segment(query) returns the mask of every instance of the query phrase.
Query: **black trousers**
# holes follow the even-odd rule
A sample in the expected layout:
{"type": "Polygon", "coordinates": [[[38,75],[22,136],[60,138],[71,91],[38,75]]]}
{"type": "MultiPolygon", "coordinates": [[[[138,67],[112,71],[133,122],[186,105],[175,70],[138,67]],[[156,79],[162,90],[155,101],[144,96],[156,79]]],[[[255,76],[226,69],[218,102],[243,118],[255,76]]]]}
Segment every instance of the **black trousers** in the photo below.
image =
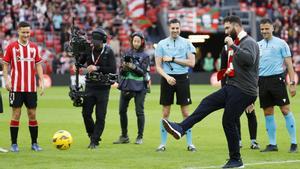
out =
{"type": "Polygon", "coordinates": [[[144,105],[146,93],[146,90],[142,90],[144,91],[135,92],[131,91],[121,91],[120,98],[119,111],[121,128],[122,130],[122,136],[126,137],[127,135],[128,129],[128,121],[127,112],[129,103],[132,98],[134,98],[135,108],[135,110],[137,118],[138,133],[138,137],[142,138],[143,136],[145,122],[144,109],[144,105]]]}
{"type": "Polygon", "coordinates": [[[93,142],[97,142],[101,140],[100,138],[103,132],[105,125],[105,119],[107,110],[107,106],[109,98],[109,95],[110,89],[102,89],[86,88],[85,93],[86,91],[86,97],[84,97],[83,102],[82,114],[86,130],[86,131],[93,142]],[[95,112],[96,119],[95,121],[93,120],[92,115],[94,107],[96,107],[96,114],[95,112]]]}
{"type": "Polygon", "coordinates": [[[184,131],[184,132],[189,129],[193,127],[193,125],[197,123],[203,119],[208,115],[214,111],[224,108],[224,111],[222,119],[222,123],[223,127],[226,137],[229,151],[229,155],[231,159],[240,159],[239,136],[236,123],[237,119],[239,119],[246,107],[252,103],[256,100],[256,96],[251,96],[244,93],[238,88],[234,86],[227,85],[203,99],[194,112],[187,118],[182,122],[178,125],[181,125],[184,131]]]}

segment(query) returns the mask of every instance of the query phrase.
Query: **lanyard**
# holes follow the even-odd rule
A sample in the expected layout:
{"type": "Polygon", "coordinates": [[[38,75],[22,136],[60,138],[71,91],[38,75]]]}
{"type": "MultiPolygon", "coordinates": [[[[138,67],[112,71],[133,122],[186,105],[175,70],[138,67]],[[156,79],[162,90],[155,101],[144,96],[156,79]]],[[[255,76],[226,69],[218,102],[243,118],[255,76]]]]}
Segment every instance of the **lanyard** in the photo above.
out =
{"type": "Polygon", "coordinates": [[[93,52],[92,53],[92,59],[95,66],[98,62],[100,57],[103,53],[105,49],[105,44],[103,44],[103,47],[100,54],[99,55],[96,61],[95,60],[93,52]]]}

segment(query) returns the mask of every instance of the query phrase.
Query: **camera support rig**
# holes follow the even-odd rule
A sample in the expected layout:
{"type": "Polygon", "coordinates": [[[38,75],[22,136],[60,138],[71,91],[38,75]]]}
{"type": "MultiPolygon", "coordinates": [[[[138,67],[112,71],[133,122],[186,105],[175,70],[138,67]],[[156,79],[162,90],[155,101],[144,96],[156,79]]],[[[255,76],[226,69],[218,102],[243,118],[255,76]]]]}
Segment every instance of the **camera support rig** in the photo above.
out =
{"type": "Polygon", "coordinates": [[[77,107],[81,107],[83,103],[83,98],[85,95],[85,91],[84,93],[83,88],[79,83],[79,69],[84,66],[81,63],[80,65],[80,60],[83,56],[84,55],[91,52],[91,48],[90,45],[84,37],[84,32],[81,32],[79,28],[74,26],[74,19],[73,17],[71,32],[71,37],[70,46],[72,54],[75,58],[75,68],[76,66],[75,75],[75,85],[70,85],[70,89],[69,94],[70,97],[73,102],[73,106],[77,107]]]}

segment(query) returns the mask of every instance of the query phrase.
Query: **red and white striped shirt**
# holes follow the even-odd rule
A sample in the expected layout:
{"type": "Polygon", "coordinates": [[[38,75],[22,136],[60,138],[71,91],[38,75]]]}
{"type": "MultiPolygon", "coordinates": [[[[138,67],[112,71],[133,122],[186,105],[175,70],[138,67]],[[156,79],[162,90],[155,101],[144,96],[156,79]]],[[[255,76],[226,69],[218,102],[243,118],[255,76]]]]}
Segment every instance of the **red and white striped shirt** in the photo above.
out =
{"type": "Polygon", "coordinates": [[[11,43],[7,46],[5,54],[3,58],[3,62],[5,62],[11,65],[11,79],[12,91],[15,92],[36,92],[36,76],[35,78],[36,70],[35,65],[42,62],[43,61],[39,54],[37,45],[31,42],[29,42],[25,45],[23,45],[17,41],[11,43]]]}

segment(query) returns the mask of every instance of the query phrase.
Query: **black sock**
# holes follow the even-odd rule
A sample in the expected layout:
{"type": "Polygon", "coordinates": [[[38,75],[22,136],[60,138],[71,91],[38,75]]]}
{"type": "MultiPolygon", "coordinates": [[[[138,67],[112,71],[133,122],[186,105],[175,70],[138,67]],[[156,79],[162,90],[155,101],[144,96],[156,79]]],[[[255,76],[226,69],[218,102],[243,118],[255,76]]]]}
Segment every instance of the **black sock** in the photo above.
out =
{"type": "Polygon", "coordinates": [[[35,120],[29,120],[28,124],[30,132],[32,144],[35,143],[37,143],[38,131],[38,122],[35,120]]]}
{"type": "Polygon", "coordinates": [[[37,143],[38,131],[38,126],[29,126],[30,133],[31,137],[32,144],[35,143],[37,143]]]}
{"type": "Polygon", "coordinates": [[[248,121],[248,125],[250,137],[251,140],[256,139],[257,135],[257,119],[255,114],[255,110],[254,110],[250,113],[246,113],[248,121]]]}
{"type": "Polygon", "coordinates": [[[19,127],[10,127],[11,140],[12,144],[17,144],[17,140],[19,127]]]}
{"type": "Polygon", "coordinates": [[[15,120],[11,120],[10,124],[10,128],[11,140],[12,144],[17,144],[17,140],[19,127],[19,121],[15,120]]]}

